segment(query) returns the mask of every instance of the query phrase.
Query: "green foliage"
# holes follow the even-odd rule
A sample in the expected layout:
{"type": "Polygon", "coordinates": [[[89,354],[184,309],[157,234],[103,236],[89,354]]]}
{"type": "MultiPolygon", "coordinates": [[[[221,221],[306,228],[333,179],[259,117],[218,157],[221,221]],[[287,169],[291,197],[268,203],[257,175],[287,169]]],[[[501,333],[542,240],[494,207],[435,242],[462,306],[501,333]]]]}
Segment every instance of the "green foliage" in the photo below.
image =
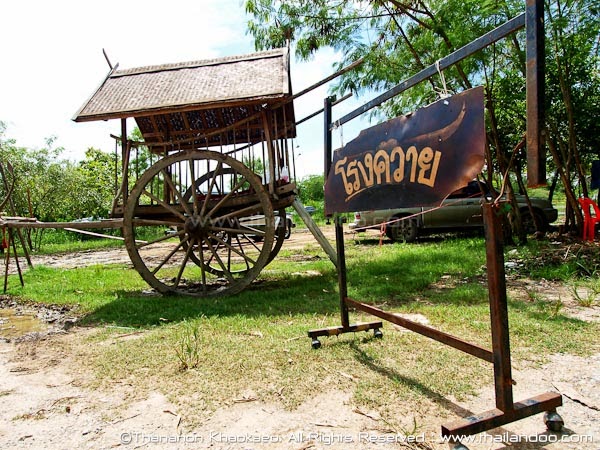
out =
{"type": "MultiPolygon", "coordinates": [[[[284,45],[288,38],[295,46],[297,58],[307,60],[322,47],[332,47],[342,54],[341,60],[335,64],[336,70],[363,57],[364,61],[358,68],[339,77],[332,91],[343,96],[346,92],[362,93],[388,89],[501,24],[523,12],[523,1],[436,0],[401,2],[394,0],[373,0],[362,2],[347,0],[321,0],[309,2],[302,0],[246,0],[246,9],[254,17],[249,23],[249,31],[259,49],[284,45]]],[[[571,192],[577,183],[586,195],[584,172],[589,171],[590,160],[598,158],[597,138],[600,132],[596,117],[600,115],[600,46],[597,38],[600,33],[600,9],[596,0],[552,0],[546,3],[546,61],[547,65],[546,112],[549,136],[558,148],[558,157],[547,159],[548,173],[565,170],[569,179],[562,187],[571,192]]],[[[491,160],[487,161],[487,180],[491,183],[495,177],[500,178],[510,169],[518,179],[520,191],[525,188],[520,178],[526,164],[526,149],[513,155],[513,149],[519,145],[525,133],[525,74],[526,70],[525,31],[521,31],[499,41],[437,75],[384,103],[370,114],[377,118],[395,117],[437,100],[441,93],[461,91],[475,85],[486,85],[487,134],[491,160]]]]}
{"type": "Polygon", "coordinates": [[[110,209],[112,201],[116,192],[117,179],[120,169],[120,163],[114,154],[109,154],[93,148],[89,148],[85,154],[85,159],[79,163],[78,170],[76,174],[81,187],[85,187],[80,193],[79,198],[80,206],[80,211],[85,211],[86,215],[81,217],[107,218],[110,209]]]}
{"type": "MultiPolygon", "coordinates": [[[[492,1],[430,1],[413,4],[394,1],[371,1],[365,2],[322,0],[310,2],[299,0],[247,0],[245,9],[255,17],[249,23],[249,32],[254,36],[256,48],[263,49],[284,45],[288,38],[295,44],[297,57],[304,60],[309,59],[320,48],[329,46],[341,52],[344,59],[335,65],[341,67],[364,56],[365,60],[360,67],[342,76],[333,90],[340,93],[387,89],[474,39],[515,14],[517,2],[503,2],[501,6],[492,1]]],[[[377,114],[383,117],[394,116],[436,100],[443,84],[439,76],[384,104],[377,114]]],[[[463,89],[482,79],[481,65],[489,56],[479,55],[472,59],[462,62],[460,68],[448,69],[444,75],[446,86],[450,91],[463,89]]]]}
{"type": "Polygon", "coordinates": [[[547,7],[546,22],[549,38],[546,45],[547,90],[546,95],[547,120],[551,138],[559,150],[556,157],[563,167],[574,189],[581,195],[589,196],[586,176],[589,172],[591,161],[600,157],[597,137],[600,132],[600,124],[595,119],[600,113],[600,44],[597,39],[600,34],[600,7],[597,0],[555,0],[547,7]]]}
{"type": "Polygon", "coordinates": [[[301,202],[306,205],[317,203],[322,203],[324,200],[324,175],[308,175],[298,182],[298,189],[301,202]]]}
{"type": "MultiPolygon", "coordinates": [[[[0,160],[5,164],[10,163],[14,169],[14,190],[11,196],[15,208],[14,215],[35,217],[41,221],[66,221],[86,217],[107,217],[114,184],[114,157],[92,148],[88,149],[85,159],[77,164],[60,157],[63,149],[53,147],[53,138],[47,140],[47,147],[39,149],[30,149],[17,146],[14,140],[5,138],[6,127],[0,121],[0,160]]],[[[0,196],[4,197],[6,193],[3,185],[0,185],[0,196]]]]}
{"type": "MultiPolygon", "coordinates": [[[[7,215],[32,216],[43,222],[58,222],[71,221],[84,218],[105,218],[109,216],[114,198],[122,179],[122,161],[118,155],[104,152],[98,149],[90,148],[86,151],[84,159],[75,163],[61,157],[63,148],[53,148],[54,138],[48,139],[44,148],[38,149],[31,149],[18,146],[15,140],[5,136],[7,126],[0,121],[0,161],[4,164],[10,163],[14,167],[14,190],[11,195],[15,211],[9,210],[10,204],[5,207],[7,215]]],[[[58,230],[39,230],[27,230],[27,237],[33,248],[39,249],[43,243],[54,245],[88,238],[58,230]]],[[[129,183],[131,188],[139,176],[158,160],[158,156],[152,155],[146,147],[141,145],[132,149],[129,167],[129,183]]],[[[130,137],[134,141],[141,141],[141,134],[136,127],[130,137]]],[[[154,191],[159,196],[163,186],[158,180],[154,191]]],[[[0,182],[0,198],[4,198],[6,194],[5,186],[0,182]]],[[[7,172],[7,181],[9,186],[13,181],[7,172]]]]}

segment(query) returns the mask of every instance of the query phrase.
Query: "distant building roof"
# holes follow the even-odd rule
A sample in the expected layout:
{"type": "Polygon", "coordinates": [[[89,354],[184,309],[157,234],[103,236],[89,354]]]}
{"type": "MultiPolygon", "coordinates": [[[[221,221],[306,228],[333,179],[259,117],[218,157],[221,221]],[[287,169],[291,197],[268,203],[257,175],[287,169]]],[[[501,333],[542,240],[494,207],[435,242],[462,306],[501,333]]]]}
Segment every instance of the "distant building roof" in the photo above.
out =
{"type": "MultiPolygon", "coordinates": [[[[283,48],[245,55],[198,61],[151,66],[122,70],[112,70],[97,90],[73,117],[76,122],[134,117],[148,145],[171,145],[175,142],[190,141],[193,146],[200,144],[192,142],[194,137],[217,131],[258,113],[265,104],[271,106],[291,96],[291,84],[289,74],[289,55],[287,49],[283,48]]],[[[258,130],[262,121],[256,120],[250,132],[248,123],[243,125],[244,131],[237,131],[229,138],[248,142],[256,142],[264,139],[258,130]]],[[[293,107],[290,102],[276,118],[283,130],[284,122],[293,124],[294,118],[293,107]]],[[[205,143],[225,143],[227,136],[201,139],[205,143]]],[[[292,125],[288,134],[294,134],[292,125]]]]}

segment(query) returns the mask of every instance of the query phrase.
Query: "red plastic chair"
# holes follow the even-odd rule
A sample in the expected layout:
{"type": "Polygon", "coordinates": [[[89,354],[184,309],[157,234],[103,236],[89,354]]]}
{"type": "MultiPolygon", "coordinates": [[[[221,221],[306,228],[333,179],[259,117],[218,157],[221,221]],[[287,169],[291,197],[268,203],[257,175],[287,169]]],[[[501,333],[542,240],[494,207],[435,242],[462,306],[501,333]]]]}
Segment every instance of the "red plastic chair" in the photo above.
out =
{"type": "Polygon", "coordinates": [[[578,199],[582,209],[584,215],[583,234],[583,239],[589,241],[594,241],[595,236],[596,232],[596,224],[600,222],[600,209],[596,203],[590,198],[583,197],[578,199]]]}

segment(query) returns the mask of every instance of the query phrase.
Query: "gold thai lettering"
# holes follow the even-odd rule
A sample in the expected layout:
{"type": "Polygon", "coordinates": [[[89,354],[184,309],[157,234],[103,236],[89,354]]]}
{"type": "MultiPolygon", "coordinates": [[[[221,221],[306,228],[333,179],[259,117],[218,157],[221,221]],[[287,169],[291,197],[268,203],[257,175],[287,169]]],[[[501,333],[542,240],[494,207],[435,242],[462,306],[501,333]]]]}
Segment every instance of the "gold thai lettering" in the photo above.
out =
{"type": "Polygon", "coordinates": [[[402,147],[398,146],[393,148],[390,159],[392,163],[395,161],[397,155],[398,156],[399,164],[398,162],[399,167],[395,170],[393,174],[394,182],[399,183],[404,179],[404,174],[405,154],[402,147]]]}
{"type": "Polygon", "coordinates": [[[436,176],[439,165],[439,161],[441,157],[440,151],[434,152],[430,147],[426,147],[420,152],[418,161],[419,169],[419,174],[417,182],[432,187],[434,186],[436,176]],[[427,171],[430,174],[427,176],[427,171]]]}
{"type": "Polygon", "coordinates": [[[354,179],[354,181],[351,185],[354,192],[360,189],[360,182],[359,175],[357,167],[356,169],[357,162],[355,159],[348,164],[347,173],[348,179],[354,179]]]}
{"type": "Polygon", "coordinates": [[[381,149],[375,153],[375,156],[373,160],[373,168],[377,184],[390,184],[390,156],[387,151],[381,149]],[[385,176],[385,181],[381,181],[383,176],[385,176]]]}
{"type": "MultiPolygon", "coordinates": [[[[373,154],[367,153],[364,157],[364,163],[360,161],[356,161],[364,182],[366,188],[370,187],[374,185],[373,160],[373,154]]],[[[360,189],[360,182],[358,186],[360,189]]]]}
{"type": "Polygon", "coordinates": [[[418,154],[417,150],[415,146],[410,146],[406,152],[406,162],[410,161],[412,162],[410,175],[410,182],[413,183],[415,182],[416,173],[418,158],[418,154]]]}
{"type": "Polygon", "coordinates": [[[416,146],[412,145],[406,151],[399,145],[380,145],[386,148],[379,148],[373,152],[365,152],[352,158],[346,157],[337,161],[334,167],[334,174],[341,176],[343,185],[347,196],[347,200],[371,187],[394,184],[405,182],[421,184],[434,188],[442,155],[440,151],[434,151],[431,147],[426,147],[419,151],[416,146]]]}
{"type": "Polygon", "coordinates": [[[349,158],[345,157],[337,161],[334,168],[334,175],[341,175],[345,190],[347,195],[351,195],[354,191],[352,184],[348,182],[345,170],[344,171],[344,166],[349,158]]]}

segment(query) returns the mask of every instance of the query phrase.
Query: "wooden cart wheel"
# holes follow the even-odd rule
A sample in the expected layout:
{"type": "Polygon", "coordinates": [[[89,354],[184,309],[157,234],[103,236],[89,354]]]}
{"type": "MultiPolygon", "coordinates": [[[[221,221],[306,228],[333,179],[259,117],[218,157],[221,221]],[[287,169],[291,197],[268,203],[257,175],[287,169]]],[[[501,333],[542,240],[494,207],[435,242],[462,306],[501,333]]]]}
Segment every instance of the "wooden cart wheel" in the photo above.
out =
{"type": "Polygon", "coordinates": [[[254,280],[269,260],[274,243],[275,223],[271,200],[260,179],[242,163],[226,155],[210,151],[183,151],[161,159],[145,172],[131,191],[124,211],[123,226],[125,243],[134,267],[149,285],[161,293],[175,293],[205,297],[234,294],[242,290],[254,280]],[[256,216],[264,218],[259,227],[253,221],[256,216]],[[212,174],[205,177],[198,177],[199,173],[212,174]],[[187,192],[196,194],[184,199],[187,192]]]}
{"type": "Polygon", "coordinates": [[[276,222],[276,227],[274,244],[269,257],[267,264],[271,262],[275,258],[279,252],[284,242],[289,236],[288,234],[286,238],[286,232],[287,228],[286,223],[287,217],[285,209],[281,209],[275,214],[278,219],[276,222]]]}
{"type": "MultiPolygon", "coordinates": [[[[275,212],[275,238],[273,242],[273,247],[265,266],[269,264],[278,254],[284,242],[289,236],[286,226],[286,213],[285,209],[281,209],[275,212]]],[[[223,276],[224,273],[217,261],[205,261],[204,268],[211,273],[218,276],[223,276]]],[[[214,172],[210,172],[202,175],[196,181],[195,186],[203,186],[215,176],[214,172]]],[[[235,237],[232,233],[226,232],[221,232],[217,236],[227,243],[233,242],[235,237]]],[[[247,238],[251,239],[259,246],[262,241],[262,237],[249,232],[247,238]]],[[[231,168],[223,168],[218,176],[234,175],[235,171],[231,168]]],[[[190,202],[193,188],[190,186],[183,196],[184,202],[190,202]]],[[[190,259],[198,265],[203,264],[193,251],[190,255],[190,259]]],[[[183,249],[187,251],[187,240],[184,235],[180,235],[180,239],[183,243],[183,249]]],[[[245,267],[239,267],[238,272],[247,270],[245,267]]],[[[221,244],[217,241],[216,244],[218,248],[221,244]]]]}

